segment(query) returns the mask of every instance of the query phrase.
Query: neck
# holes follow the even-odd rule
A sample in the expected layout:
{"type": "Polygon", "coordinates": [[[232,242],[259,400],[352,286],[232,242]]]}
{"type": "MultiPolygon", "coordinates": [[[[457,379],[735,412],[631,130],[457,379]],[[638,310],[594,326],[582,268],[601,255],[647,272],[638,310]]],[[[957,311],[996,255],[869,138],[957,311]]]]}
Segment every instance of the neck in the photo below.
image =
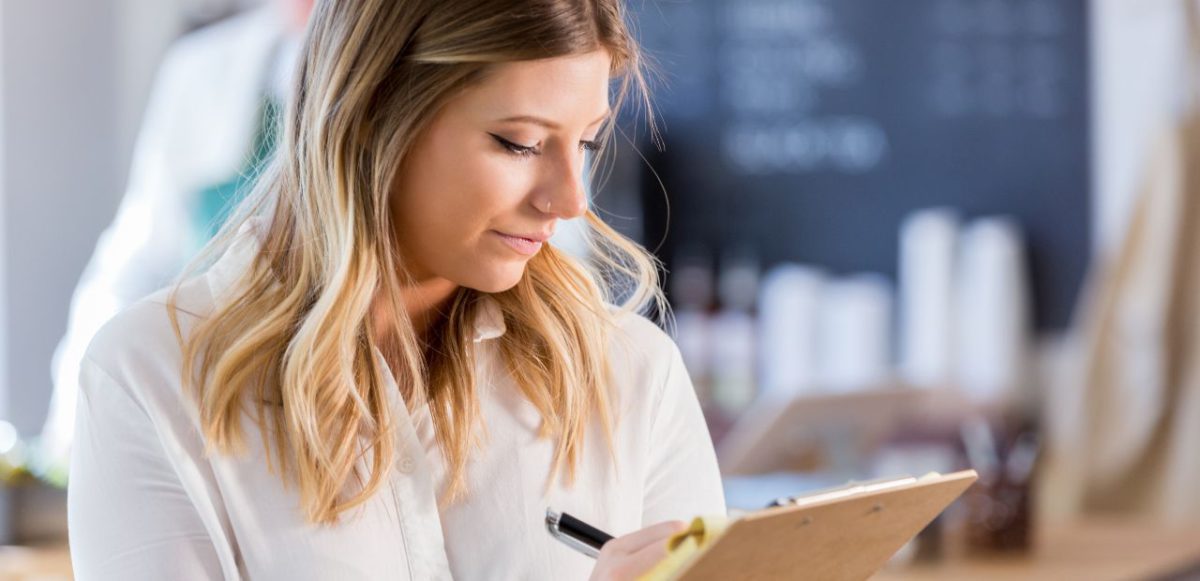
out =
{"type": "MultiPolygon", "coordinates": [[[[415,334],[423,343],[440,319],[445,308],[452,299],[458,288],[456,284],[444,279],[433,279],[426,281],[422,281],[401,291],[402,305],[412,325],[415,334]]],[[[385,344],[393,344],[400,317],[395,314],[385,297],[378,296],[372,309],[373,326],[375,333],[385,344]]]]}

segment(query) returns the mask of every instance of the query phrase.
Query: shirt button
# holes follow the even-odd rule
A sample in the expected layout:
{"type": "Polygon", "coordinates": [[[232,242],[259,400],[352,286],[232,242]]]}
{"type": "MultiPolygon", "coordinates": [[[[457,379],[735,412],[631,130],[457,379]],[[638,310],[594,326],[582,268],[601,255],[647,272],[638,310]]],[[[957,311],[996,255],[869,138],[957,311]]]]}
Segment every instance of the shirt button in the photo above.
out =
{"type": "Polygon", "coordinates": [[[400,471],[406,474],[410,474],[414,471],[415,467],[415,463],[412,457],[406,456],[401,459],[399,466],[400,471]]]}

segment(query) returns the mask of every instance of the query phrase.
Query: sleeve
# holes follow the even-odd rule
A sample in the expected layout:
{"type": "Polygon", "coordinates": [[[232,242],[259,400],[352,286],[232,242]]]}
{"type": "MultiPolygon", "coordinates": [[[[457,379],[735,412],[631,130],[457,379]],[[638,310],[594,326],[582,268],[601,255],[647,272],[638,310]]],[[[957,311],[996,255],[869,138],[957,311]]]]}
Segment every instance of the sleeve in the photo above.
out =
{"type": "Polygon", "coordinates": [[[81,581],[100,580],[126,581],[170,579],[184,581],[222,578],[222,566],[209,534],[166,453],[148,413],[127,390],[91,361],[85,358],[75,421],[77,438],[72,449],[68,498],[69,540],[74,576],[81,581]]]}
{"type": "Polygon", "coordinates": [[[643,506],[643,527],[666,520],[688,521],[697,516],[724,516],[726,512],[723,489],[713,444],[692,383],[675,343],[670,342],[669,362],[661,397],[650,428],[652,445],[643,506]]]}
{"type": "Polygon", "coordinates": [[[114,219],[101,235],[72,297],[66,332],[58,344],[52,366],[54,388],[49,414],[42,431],[39,462],[44,465],[39,471],[53,476],[67,462],[74,423],[79,375],[84,352],[99,328],[119,311],[170,282],[179,272],[186,254],[188,203],[171,170],[169,142],[181,103],[186,103],[187,51],[176,47],[166,57],[155,83],[134,151],[128,186],[114,219]]]}

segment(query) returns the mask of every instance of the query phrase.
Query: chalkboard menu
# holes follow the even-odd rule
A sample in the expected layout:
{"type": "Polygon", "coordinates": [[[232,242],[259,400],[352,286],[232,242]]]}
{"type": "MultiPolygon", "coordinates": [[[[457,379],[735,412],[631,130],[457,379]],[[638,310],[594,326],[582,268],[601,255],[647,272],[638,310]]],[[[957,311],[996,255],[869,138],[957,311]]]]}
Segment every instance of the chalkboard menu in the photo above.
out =
{"type": "Polygon", "coordinates": [[[682,248],[695,244],[711,249],[751,246],[765,268],[784,260],[821,265],[836,273],[873,271],[896,277],[898,231],[903,218],[916,209],[938,206],[957,207],[965,218],[1004,214],[1018,219],[1028,239],[1038,328],[1063,328],[1072,312],[1089,255],[1088,19],[1085,0],[651,0],[633,2],[639,37],[664,78],[655,88],[656,111],[665,128],[666,151],[642,144],[657,175],[644,175],[645,240],[670,266],[682,248]],[[669,214],[657,180],[661,178],[670,199],[669,214]]]}

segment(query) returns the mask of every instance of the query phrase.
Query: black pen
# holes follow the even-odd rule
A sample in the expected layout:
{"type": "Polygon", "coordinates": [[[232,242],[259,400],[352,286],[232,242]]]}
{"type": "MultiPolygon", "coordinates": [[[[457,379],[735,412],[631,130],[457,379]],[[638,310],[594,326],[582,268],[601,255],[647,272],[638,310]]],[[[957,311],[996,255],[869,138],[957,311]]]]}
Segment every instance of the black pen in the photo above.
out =
{"type": "Polygon", "coordinates": [[[548,507],[545,520],[547,529],[552,536],[574,549],[592,558],[596,558],[604,544],[613,539],[614,537],[566,513],[557,513],[548,507]]]}

